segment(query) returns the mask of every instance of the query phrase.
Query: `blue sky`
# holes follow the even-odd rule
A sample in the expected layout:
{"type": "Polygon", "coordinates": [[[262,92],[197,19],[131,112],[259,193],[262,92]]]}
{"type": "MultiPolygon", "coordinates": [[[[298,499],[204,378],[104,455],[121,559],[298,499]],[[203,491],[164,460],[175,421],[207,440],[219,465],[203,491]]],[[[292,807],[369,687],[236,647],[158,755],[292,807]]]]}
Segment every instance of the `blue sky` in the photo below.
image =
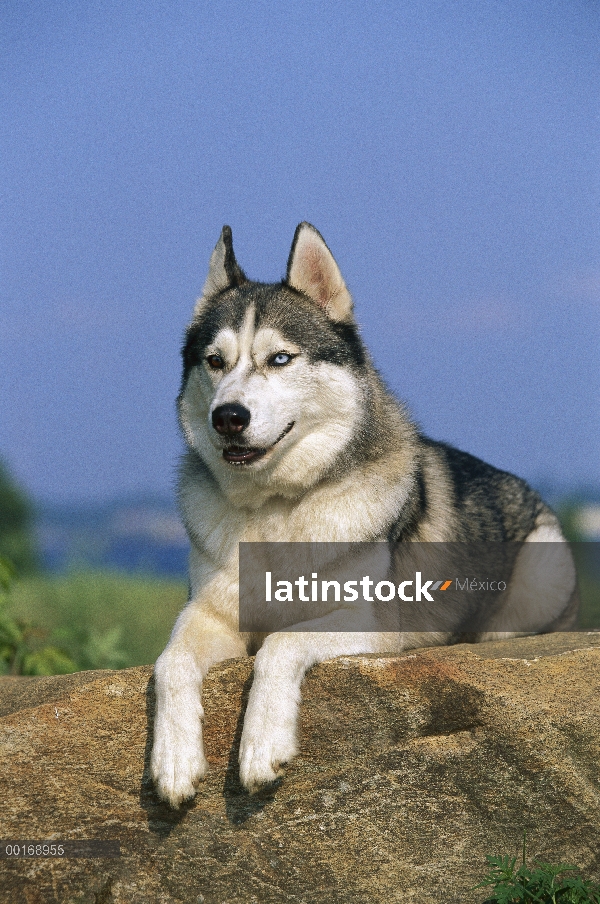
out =
{"type": "Polygon", "coordinates": [[[534,4],[527,0],[395,0],[391,2],[200,3],[196,0],[6,3],[0,8],[2,176],[0,227],[0,452],[26,487],[39,499],[59,501],[103,500],[127,492],[169,492],[180,448],[174,405],[179,383],[181,339],[223,222],[231,224],[237,257],[250,277],[272,282],[282,277],[295,225],[305,218],[318,227],[334,253],[353,295],[365,338],[383,375],[427,432],[530,479],[562,488],[600,485],[600,8],[590,0],[534,4]]]}

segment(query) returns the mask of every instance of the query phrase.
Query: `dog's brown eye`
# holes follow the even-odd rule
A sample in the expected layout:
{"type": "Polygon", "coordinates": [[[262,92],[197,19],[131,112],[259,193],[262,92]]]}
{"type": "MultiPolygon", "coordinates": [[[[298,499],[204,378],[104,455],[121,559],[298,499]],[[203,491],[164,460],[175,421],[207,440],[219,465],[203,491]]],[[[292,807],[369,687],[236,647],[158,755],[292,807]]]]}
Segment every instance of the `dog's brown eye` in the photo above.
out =
{"type": "Polygon", "coordinates": [[[293,356],[288,353],[283,352],[279,352],[274,355],[270,358],[268,362],[270,366],[274,366],[278,367],[283,366],[287,364],[291,361],[293,356]]]}
{"type": "Polygon", "coordinates": [[[225,365],[224,359],[220,355],[216,354],[213,354],[206,357],[206,361],[211,369],[223,369],[225,365]]]}

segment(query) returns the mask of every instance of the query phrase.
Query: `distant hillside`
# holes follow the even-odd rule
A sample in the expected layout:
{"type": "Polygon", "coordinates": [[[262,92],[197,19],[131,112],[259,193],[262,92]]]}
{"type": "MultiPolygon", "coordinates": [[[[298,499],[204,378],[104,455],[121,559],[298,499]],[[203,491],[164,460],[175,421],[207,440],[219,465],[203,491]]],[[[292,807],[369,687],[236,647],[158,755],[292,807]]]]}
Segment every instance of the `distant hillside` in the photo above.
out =
{"type": "Polygon", "coordinates": [[[140,571],[176,577],[186,576],[189,544],[185,530],[173,502],[159,497],[139,497],[124,499],[101,505],[41,505],[37,507],[36,534],[43,567],[52,572],[61,572],[71,567],[98,567],[122,570],[128,572],[140,571]]]}

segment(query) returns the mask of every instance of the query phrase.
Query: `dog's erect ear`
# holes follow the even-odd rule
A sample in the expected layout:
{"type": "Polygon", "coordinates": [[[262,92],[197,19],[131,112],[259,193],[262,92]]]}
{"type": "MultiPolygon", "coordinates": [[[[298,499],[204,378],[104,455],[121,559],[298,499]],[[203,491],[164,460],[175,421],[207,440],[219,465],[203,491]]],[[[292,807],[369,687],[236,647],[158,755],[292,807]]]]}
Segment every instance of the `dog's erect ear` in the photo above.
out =
{"type": "Polygon", "coordinates": [[[231,227],[224,225],[219,240],[213,251],[210,259],[208,276],[204,285],[201,298],[197,301],[193,316],[198,315],[209,298],[228,288],[236,287],[247,281],[244,273],[237,263],[233,249],[231,227]]]}
{"type": "Polygon", "coordinates": [[[296,229],[288,262],[286,281],[288,285],[310,297],[313,301],[323,308],[330,319],[337,322],[352,322],[352,300],[338,267],[324,240],[318,231],[310,223],[303,222],[296,229]]]}

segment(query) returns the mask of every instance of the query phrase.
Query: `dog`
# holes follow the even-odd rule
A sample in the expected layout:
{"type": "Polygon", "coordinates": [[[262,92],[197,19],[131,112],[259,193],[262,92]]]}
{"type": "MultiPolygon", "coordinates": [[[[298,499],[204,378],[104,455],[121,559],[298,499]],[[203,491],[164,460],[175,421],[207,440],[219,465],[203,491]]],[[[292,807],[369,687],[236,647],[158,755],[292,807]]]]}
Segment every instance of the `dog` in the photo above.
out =
{"type": "Polygon", "coordinates": [[[208,277],[184,339],[182,384],[178,400],[179,420],[187,448],[180,470],[179,503],[191,542],[189,603],[177,619],[170,641],[155,664],[156,709],[151,771],[159,796],[175,808],[195,794],[209,767],[203,750],[201,686],[209,667],[225,659],[255,654],[254,675],[238,753],[241,784],[251,793],[275,781],[298,750],[297,723],[302,677],[312,665],[340,655],[399,652],[412,647],[453,642],[452,631],[421,633],[377,630],[377,620],[361,631],[364,602],[310,607],[304,631],[239,632],[238,548],[241,542],[335,543],[377,543],[380,549],[405,548],[405,542],[442,543],[481,541],[563,543],[564,554],[552,578],[541,567],[534,595],[524,573],[520,592],[511,587],[500,610],[494,609],[478,624],[473,641],[567,628],[576,616],[577,596],[574,568],[556,516],[524,481],[445,444],[424,437],[380,378],[360,337],[350,295],[337,264],[320,233],[308,223],[300,223],[295,232],[285,279],[275,285],[249,281],[235,259],[231,229],[225,225],[210,260],[208,277]]]}

